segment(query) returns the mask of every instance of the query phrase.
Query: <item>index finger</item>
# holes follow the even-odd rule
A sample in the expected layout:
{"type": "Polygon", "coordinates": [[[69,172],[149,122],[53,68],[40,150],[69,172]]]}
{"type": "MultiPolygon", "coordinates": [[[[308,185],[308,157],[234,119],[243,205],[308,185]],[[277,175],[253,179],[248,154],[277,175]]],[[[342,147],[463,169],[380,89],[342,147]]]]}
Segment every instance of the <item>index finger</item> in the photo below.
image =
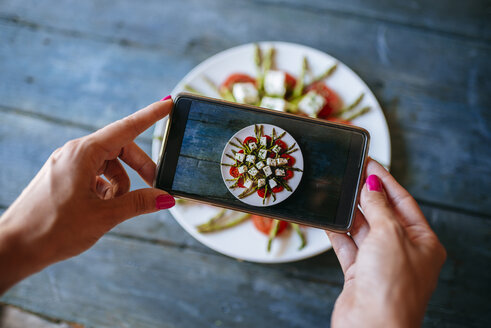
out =
{"type": "Polygon", "coordinates": [[[134,113],[103,128],[97,131],[93,134],[93,138],[100,143],[101,146],[110,151],[119,149],[131,142],[139,135],[159,120],[167,116],[172,108],[173,104],[172,100],[170,98],[169,100],[156,102],[134,113]]]}

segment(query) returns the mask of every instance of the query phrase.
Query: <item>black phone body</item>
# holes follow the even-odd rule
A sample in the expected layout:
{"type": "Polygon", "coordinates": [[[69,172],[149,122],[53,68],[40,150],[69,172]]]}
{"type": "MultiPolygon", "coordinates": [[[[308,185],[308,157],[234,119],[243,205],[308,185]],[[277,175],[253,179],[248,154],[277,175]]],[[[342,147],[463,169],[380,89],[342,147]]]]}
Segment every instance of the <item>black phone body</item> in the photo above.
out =
{"type": "Polygon", "coordinates": [[[222,207],[335,231],[349,231],[356,211],[363,170],[366,163],[369,141],[369,133],[361,128],[343,125],[306,117],[184,93],[180,93],[174,100],[174,107],[170,113],[159,159],[155,187],[162,189],[177,197],[206,203],[222,207]],[[301,181],[298,186],[288,198],[280,203],[265,207],[249,205],[236,198],[228,189],[221,174],[221,161],[223,149],[234,134],[241,129],[254,124],[272,124],[283,129],[293,136],[302,152],[304,164],[301,181]]]}

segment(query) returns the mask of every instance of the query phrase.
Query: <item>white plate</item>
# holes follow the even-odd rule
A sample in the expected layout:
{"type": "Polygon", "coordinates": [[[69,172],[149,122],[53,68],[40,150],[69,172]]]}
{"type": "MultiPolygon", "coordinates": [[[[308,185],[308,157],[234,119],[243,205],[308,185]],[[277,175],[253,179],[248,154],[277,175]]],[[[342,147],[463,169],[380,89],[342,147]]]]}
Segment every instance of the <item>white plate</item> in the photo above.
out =
{"type": "MultiPolygon", "coordinates": [[[[252,262],[269,263],[277,263],[297,261],[317,255],[331,248],[331,244],[324,231],[313,228],[304,229],[307,240],[307,246],[298,251],[299,242],[296,235],[290,231],[275,240],[269,253],[266,250],[267,237],[256,230],[249,220],[244,223],[231,229],[211,234],[201,234],[196,231],[195,226],[206,221],[218,211],[216,207],[205,205],[198,205],[193,203],[189,205],[177,205],[170,210],[172,214],[183,228],[200,242],[214,250],[228,256],[252,262]]],[[[338,68],[334,74],[326,80],[326,84],[336,92],[345,104],[351,103],[363,92],[365,96],[360,106],[371,106],[370,112],[354,120],[353,123],[368,130],[371,136],[369,155],[387,167],[390,167],[390,139],[388,127],[383,113],[375,97],[366,84],[349,68],[338,60],[327,54],[318,50],[298,44],[282,42],[260,42],[260,46],[263,51],[272,46],[276,49],[275,63],[278,69],[287,71],[295,76],[299,75],[303,56],[307,57],[311,69],[315,75],[322,73],[334,63],[338,62],[338,68]]],[[[179,82],[171,94],[174,98],[179,92],[184,91],[184,85],[188,84],[212,97],[219,97],[201,77],[206,76],[218,85],[230,74],[236,72],[243,72],[255,77],[256,71],[253,58],[254,50],[254,44],[246,44],[226,50],[211,57],[194,68],[179,82]]],[[[156,162],[160,154],[161,142],[158,138],[154,138],[152,149],[152,158],[156,162]]],[[[158,137],[164,135],[165,119],[156,124],[154,135],[158,137]]]]}
{"type": "MultiPolygon", "coordinates": [[[[288,182],[288,186],[293,190],[289,191],[285,190],[275,194],[276,200],[271,197],[266,198],[265,202],[263,204],[263,199],[256,193],[243,198],[237,197],[245,190],[241,188],[229,188],[234,183],[226,180],[232,178],[229,166],[221,166],[221,171],[223,180],[229,191],[239,200],[249,205],[262,207],[265,206],[269,206],[278,204],[288,198],[297,188],[301,180],[303,173],[303,156],[300,148],[298,149],[292,156],[296,161],[294,167],[300,169],[301,171],[296,171],[293,176],[288,182]]],[[[232,138],[226,144],[223,151],[220,163],[235,164],[235,161],[226,156],[226,154],[233,156],[232,149],[237,149],[230,144],[230,141],[237,143],[236,138],[243,141],[246,137],[255,135],[254,129],[254,125],[252,125],[242,129],[232,136],[232,138]]],[[[294,144],[298,145],[295,139],[285,130],[275,125],[258,123],[257,126],[262,126],[264,135],[268,135],[271,136],[274,128],[277,135],[279,135],[285,132],[285,135],[280,139],[289,146],[294,144]]]]}

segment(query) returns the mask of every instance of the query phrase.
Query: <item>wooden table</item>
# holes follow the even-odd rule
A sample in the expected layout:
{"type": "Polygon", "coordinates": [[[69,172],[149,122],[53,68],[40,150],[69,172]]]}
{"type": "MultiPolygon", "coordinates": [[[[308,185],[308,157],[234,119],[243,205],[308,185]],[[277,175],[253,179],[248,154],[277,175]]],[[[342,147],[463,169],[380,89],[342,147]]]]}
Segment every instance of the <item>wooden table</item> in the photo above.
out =
{"type": "MultiPolygon", "coordinates": [[[[68,140],[88,133],[166,95],[191,68],[213,54],[230,47],[259,40],[281,40],[302,43],[332,54],[352,68],[366,81],[381,103],[388,120],[392,139],[392,173],[415,197],[448,251],[448,259],[441,274],[438,287],[429,304],[424,323],[428,327],[468,327],[490,325],[491,172],[491,19],[489,2],[484,0],[460,1],[399,1],[313,0],[306,2],[290,0],[228,1],[224,0],[144,1],[53,1],[4,0],[0,4],[0,205],[3,212],[36,173],[52,151],[68,140]]],[[[201,245],[184,232],[167,212],[134,218],[114,229],[89,251],[78,257],[52,266],[18,284],[1,298],[2,303],[15,306],[53,322],[75,322],[85,326],[108,327],[305,327],[328,326],[334,302],[342,287],[343,277],[336,258],[332,251],[308,260],[290,264],[267,265],[239,262],[221,255],[201,245]]],[[[137,140],[150,153],[151,131],[147,132],[137,140]]],[[[135,188],[144,184],[132,173],[135,188]]]]}

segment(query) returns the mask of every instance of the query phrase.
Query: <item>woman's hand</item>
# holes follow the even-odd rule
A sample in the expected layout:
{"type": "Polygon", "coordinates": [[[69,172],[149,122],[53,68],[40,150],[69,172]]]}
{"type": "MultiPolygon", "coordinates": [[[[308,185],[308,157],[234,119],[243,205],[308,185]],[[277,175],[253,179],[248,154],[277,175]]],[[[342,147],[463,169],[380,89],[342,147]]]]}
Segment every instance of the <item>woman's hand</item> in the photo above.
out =
{"type": "Polygon", "coordinates": [[[343,291],[337,299],[332,316],[332,326],[337,327],[415,327],[421,325],[427,303],[436,286],[439,273],[446,257],[446,252],[424,217],[416,202],[404,188],[380,165],[371,159],[367,167],[367,179],[360,196],[360,204],[364,214],[358,211],[350,235],[330,232],[328,234],[345,276],[343,291]]]}
{"type": "Polygon", "coordinates": [[[86,137],[70,141],[54,152],[33,180],[0,219],[0,294],[23,278],[53,263],[73,256],[85,251],[114,226],[134,216],[171,207],[175,204],[173,197],[158,189],[150,188],[130,191],[130,180],[120,161],[124,162],[136,171],[151,186],[155,176],[156,165],[133,141],[136,137],[156,122],[167,115],[172,107],[172,99],[155,103],[86,137]]]}

